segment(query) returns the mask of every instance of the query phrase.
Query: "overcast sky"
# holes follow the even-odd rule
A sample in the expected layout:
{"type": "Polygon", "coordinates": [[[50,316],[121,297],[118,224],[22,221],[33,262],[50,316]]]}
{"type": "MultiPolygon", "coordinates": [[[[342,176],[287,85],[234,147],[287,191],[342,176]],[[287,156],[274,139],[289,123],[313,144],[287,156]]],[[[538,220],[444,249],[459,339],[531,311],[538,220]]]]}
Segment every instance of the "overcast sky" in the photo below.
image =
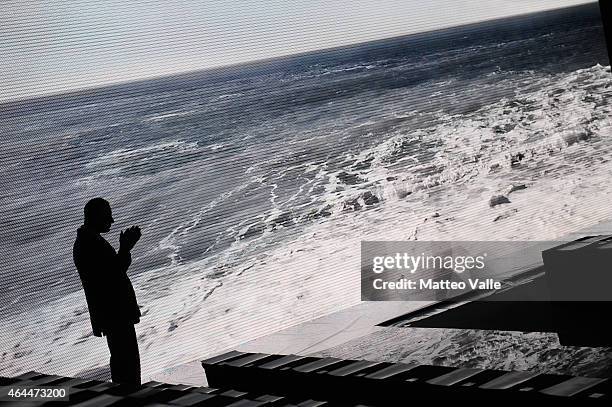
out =
{"type": "Polygon", "coordinates": [[[64,1],[2,0],[0,18],[0,101],[23,98],[37,94],[50,93],[194,70],[384,38],[501,17],[594,2],[590,0],[334,0],[212,0],[190,1],[70,0],[64,1]]]}

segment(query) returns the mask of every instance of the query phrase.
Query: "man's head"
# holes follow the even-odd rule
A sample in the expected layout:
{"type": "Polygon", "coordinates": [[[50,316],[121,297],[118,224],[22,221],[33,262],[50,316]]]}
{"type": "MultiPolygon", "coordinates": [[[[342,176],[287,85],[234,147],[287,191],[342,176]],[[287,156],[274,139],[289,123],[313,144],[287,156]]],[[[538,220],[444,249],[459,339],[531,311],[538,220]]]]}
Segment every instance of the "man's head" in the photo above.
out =
{"type": "Polygon", "coordinates": [[[112,223],[114,222],[111,209],[109,202],[102,198],[98,197],[88,201],[84,208],[84,224],[98,233],[105,233],[109,231],[112,223]]]}

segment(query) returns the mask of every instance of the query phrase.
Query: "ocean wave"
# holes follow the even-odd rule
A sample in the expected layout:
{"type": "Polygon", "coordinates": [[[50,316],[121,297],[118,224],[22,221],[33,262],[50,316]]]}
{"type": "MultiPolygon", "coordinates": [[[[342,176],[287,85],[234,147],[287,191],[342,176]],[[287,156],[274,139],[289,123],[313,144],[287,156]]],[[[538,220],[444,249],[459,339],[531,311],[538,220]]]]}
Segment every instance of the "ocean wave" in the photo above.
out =
{"type": "Polygon", "coordinates": [[[378,68],[386,66],[390,60],[386,59],[364,63],[350,64],[343,66],[327,66],[313,65],[309,71],[297,74],[292,74],[279,80],[282,82],[290,82],[308,79],[314,79],[324,77],[329,75],[333,75],[349,73],[357,73],[366,72],[378,68]]]}
{"type": "Polygon", "coordinates": [[[244,94],[240,92],[236,93],[223,94],[218,96],[217,99],[223,100],[224,99],[234,99],[238,97],[243,96],[244,94]]]}
{"type": "MultiPolygon", "coordinates": [[[[570,73],[536,77],[525,88],[518,84],[515,96],[505,98],[467,114],[451,115],[440,112],[433,126],[410,131],[400,130],[383,141],[356,153],[347,153],[339,167],[333,167],[329,161],[308,162],[287,166],[268,174],[260,173],[251,180],[269,188],[270,208],[257,217],[242,221],[235,231],[236,241],[259,239],[282,229],[330,219],[370,209],[385,211],[385,205],[395,201],[417,202],[445,188],[491,189],[489,184],[500,183],[499,192],[504,192],[518,174],[533,184],[540,176],[561,173],[585,157],[580,152],[582,145],[596,142],[609,134],[601,130],[609,126],[610,109],[606,102],[611,95],[608,67],[598,65],[570,73]],[[294,192],[281,198],[280,183],[287,174],[294,174],[294,170],[300,170],[305,181],[298,183],[293,178],[294,192]],[[534,83],[541,85],[534,89],[534,83]]],[[[247,174],[253,174],[261,164],[246,168],[247,174]]],[[[516,78],[517,83],[523,83],[528,72],[516,78]]],[[[488,203],[488,197],[479,199],[488,203]]]]}
{"type": "MultiPolygon", "coordinates": [[[[609,136],[599,130],[604,126],[608,126],[611,110],[607,102],[611,95],[609,68],[598,65],[588,69],[581,69],[566,75],[557,75],[548,79],[548,84],[540,89],[525,93],[519,90],[514,98],[504,99],[466,115],[442,115],[437,126],[408,133],[400,133],[383,142],[352,157],[356,162],[352,167],[359,169],[343,184],[350,188],[352,184],[362,185],[374,182],[379,185],[378,189],[398,190],[402,198],[406,196],[406,192],[435,187],[447,183],[464,182],[477,175],[518,166],[527,166],[534,162],[547,159],[556,153],[579,142],[588,142],[591,138],[609,136]]],[[[381,199],[388,198],[390,194],[378,191],[377,196],[381,199]]]]}
{"type": "Polygon", "coordinates": [[[148,117],[144,119],[143,118],[143,122],[158,122],[174,117],[182,117],[187,116],[193,113],[194,109],[189,111],[169,112],[156,115],[148,117]]]}
{"type": "Polygon", "coordinates": [[[159,143],[138,148],[128,149],[130,148],[120,148],[99,156],[85,165],[88,168],[93,168],[118,163],[124,160],[129,159],[137,160],[143,158],[148,158],[153,153],[165,152],[169,151],[186,152],[196,151],[198,148],[198,142],[188,142],[180,140],[176,140],[174,141],[166,141],[159,143]]]}
{"type": "Polygon", "coordinates": [[[185,237],[192,230],[198,226],[206,214],[220,205],[231,197],[241,192],[250,186],[251,182],[246,182],[218,196],[202,207],[191,217],[187,220],[182,222],[171,231],[168,235],[161,239],[158,245],[154,250],[168,252],[167,256],[171,262],[171,266],[180,264],[182,260],[179,252],[181,248],[180,242],[181,238],[185,237]]]}
{"type": "MultiPolygon", "coordinates": [[[[269,209],[262,211],[260,216],[241,220],[231,231],[236,241],[265,239],[270,233],[315,221],[321,221],[348,213],[384,207],[388,202],[424,199],[433,192],[445,188],[479,184],[483,178],[491,178],[493,183],[520,174],[534,182],[545,169],[547,174],[565,170],[569,163],[564,151],[573,146],[592,142],[608,135],[602,129],[609,125],[609,67],[597,66],[568,73],[533,78],[527,86],[521,86],[529,72],[515,78],[518,84],[515,95],[466,114],[454,115],[439,113],[434,126],[406,132],[402,130],[383,141],[356,153],[347,153],[343,165],[333,170],[328,161],[299,163],[268,173],[262,171],[264,167],[279,167],[281,158],[275,157],[245,168],[246,173],[253,176],[247,181],[269,189],[269,209]],[[292,177],[297,170],[305,177],[301,184],[293,177],[294,190],[289,196],[280,186],[284,177],[292,177]],[[534,83],[541,85],[534,89],[534,83]]],[[[179,249],[171,243],[180,229],[183,236],[190,230],[187,223],[179,225],[164,242],[174,257],[179,249]]]]}
{"type": "Polygon", "coordinates": [[[101,179],[137,175],[151,175],[166,169],[170,166],[175,166],[197,157],[201,153],[201,148],[197,142],[188,142],[180,140],[165,141],[141,147],[131,148],[121,148],[113,150],[107,153],[101,154],[83,165],[89,174],[77,179],[77,184],[91,185],[101,179]]]}
{"type": "MultiPolygon", "coordinates": [[[[300,187],[300,192],[306,192],[312,198],[302,207],[281,206],[278,220],[271,213],[244,225],[239,234],[240,239],[258,238],[267,232],[313,221],[321,221],[353,212],[377,208],[384,212],[385,206],[392,202],[428,200],[430,195],[446,188],[464,188],[478,190],[499,189],[502,193],[516,177],[529,180],[530,185],[541,177],[555,174],[560,178],[573,164],[583,166],[587,149],[581,152],[584,144],[592,144],[610,136],[605,129],[610,127],[608,100],[611,96],[610,87],[609,67],[597,66],[565,74],[548,75],[525,80],[534,73],[526,72],[515,77],[516,91],[514,97],[507,97],[466,114],[450,115],[439,112],[433,126],[410,131],[400,130],[383,141],[356,153],[347,153],[342,166],[332,170],[328,163],[308,163],[309,171],[318,175],[308,181],[308,188],[300,187]]],[[[485,203],[489,198],[479,198],[485,203]]],[[[466,192],[466,196],[476,192],[466,192]]]]}

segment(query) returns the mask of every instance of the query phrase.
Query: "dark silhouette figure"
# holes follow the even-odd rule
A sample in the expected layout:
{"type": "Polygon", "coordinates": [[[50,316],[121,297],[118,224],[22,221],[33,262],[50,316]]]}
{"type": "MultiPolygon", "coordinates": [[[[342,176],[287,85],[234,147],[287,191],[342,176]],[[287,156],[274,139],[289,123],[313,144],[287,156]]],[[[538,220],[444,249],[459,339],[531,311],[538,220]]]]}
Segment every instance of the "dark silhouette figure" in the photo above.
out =
{"type": "Polygon", "coordinates": [[[110,354],[110,366],[112,381],[118,383],[137,386],[141,384],[139,350],[134,325],[140,321],[141,315],[132,285],[126,273],[131,263],[131,250],[142,235],[138,226],[133,226],[120,233],[120,247],[118,252],[99,234],[109,232],[113,220],[110,204],[102,198],[94,198],[84,206],[84,223],[77,231],[77,235],[73,248],[73,258],[83,286],[89,311],[93,334],[99,337],[106,336],[110,354]]]}

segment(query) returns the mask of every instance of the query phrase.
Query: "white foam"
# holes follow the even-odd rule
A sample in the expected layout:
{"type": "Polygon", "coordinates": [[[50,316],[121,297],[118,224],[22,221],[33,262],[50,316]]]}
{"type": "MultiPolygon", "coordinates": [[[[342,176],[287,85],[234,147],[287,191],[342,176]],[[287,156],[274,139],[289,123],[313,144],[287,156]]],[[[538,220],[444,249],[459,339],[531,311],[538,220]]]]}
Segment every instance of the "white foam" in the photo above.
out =
{"type": "Polygon", "coordinates": [[[149,117],[143,120],[143,121],[148,122],[157,122],[162,121],[169,118],[176,117],[181,117],[189,115],[195,111],[191,110],[189,111],[169,112],[149,117]]]}

